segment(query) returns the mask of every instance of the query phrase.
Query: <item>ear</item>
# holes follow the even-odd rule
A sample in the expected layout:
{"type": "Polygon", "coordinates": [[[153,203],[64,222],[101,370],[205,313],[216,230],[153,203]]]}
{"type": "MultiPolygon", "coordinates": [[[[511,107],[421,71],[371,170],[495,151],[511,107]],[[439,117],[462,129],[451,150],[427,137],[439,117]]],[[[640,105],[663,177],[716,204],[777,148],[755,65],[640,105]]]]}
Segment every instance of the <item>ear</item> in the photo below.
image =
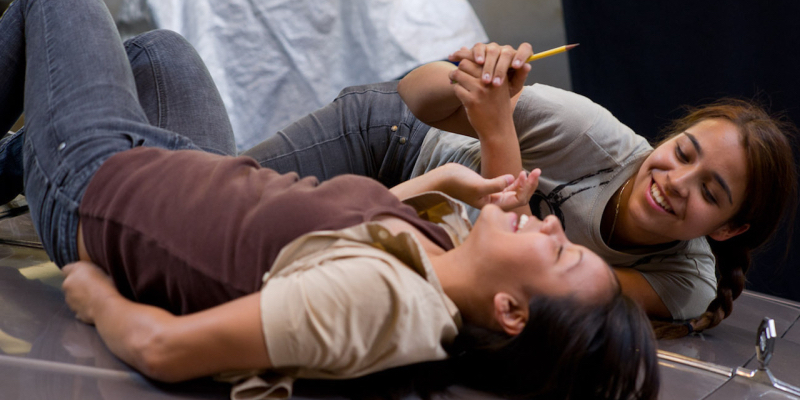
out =
{"type": "Polygon", "coordinates": [[[726,240],[743,233],[749,229],[750,225],[746,224],[733,228],[731,224],[727,223],[710,234],[708,236],[717,241],[722,241],[726,240]]]}
{"type": "Polygon", "coordinates": [[[494,315],[495,319],[503,330],[508,334],[512,336],[516,336],[522,332],[527,322],[529,315],[528,302],[521,302],[513,296],[507,293],[500,292],[494,295],[494,315]]]}

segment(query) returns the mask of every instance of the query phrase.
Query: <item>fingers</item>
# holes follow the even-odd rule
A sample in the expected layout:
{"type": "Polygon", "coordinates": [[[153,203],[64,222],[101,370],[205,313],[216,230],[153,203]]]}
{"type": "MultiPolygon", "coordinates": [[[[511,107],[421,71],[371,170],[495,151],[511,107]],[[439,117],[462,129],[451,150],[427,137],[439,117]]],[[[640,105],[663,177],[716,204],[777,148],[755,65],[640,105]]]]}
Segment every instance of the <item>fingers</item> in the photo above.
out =
{"type": "Polygon", "coordinates": [[[66,265],[66,266],[61,269],[65,276],[89,274],[93,275],[97,274],[103,277],[108,276],[102,270],[91,262],[83,261],[78,261],[66,265]]]}
{"type": "Polygon", "coordinates": [[[77,263],[71,263],[62,268],[62,273],[66,276],[70,275],[77,267],[74,265],[77,263]]]}
{"type": "Polygon", "coordinates": [[[533,55],[532,46],[528,43],[524,41],[518,48],[514,55],[513,60],[511,63],[511,67],[515,69],[519,69],[527,64],[527,59],[533,55]]]}
{"type": "Polygon", "coordinates": [[[521,68],[513,71],[513,74],[510,74],[510,80],[509,84],[511,89],[511,93],[515,94],[522,90],[523,86],[524,86],[529,73],[531,69],[531,65],[527,63],[524,63],[521,68]]]}
{"type": "Polygon", "coordinates": [[[509,174],[504,175],[490,179],[487,182],[486,193],[491,193],[504,192],[510,190],[512,190],[515,185],[516,181],[513,175],[509,174]]]}
{"type": "Polygon", "coordinates": [[[528,203],[538,187],[539,178],[541,174],[541,170],[537,168],[532,171],[529,174],[522,170],[515,180],[504,191],[505,196],[497,198],[497,200],[503,202],[499,205],[505,209],[513,209],[524,205],[528,203]]]}
{"type": "Polygon", "coordinates": [[[501,86],[511,76],[519,75],[513,82],[519,86],[519,82],[524,82],[530,67],[526,61],[534,53],[529,43],[522,43],[517,50],[508,45],[502,46],[494,42],[489,44],[477,43],[470,49],[463,47],[448,57],[449,61],[462,63],[467,60],[482,67],[480,74],[470,74],[479,78],[485,84],[491,84],[495,86],[501,86]]]}
{"type": "Polygon", "coordinates": [[[480,78],[482,71],[482,66],[481,66],[470,60],[462,60],[459,64],[458,68],[450,71],[450,75],[451,80],[461,83],[466,81],[465,77],[473,78],[477,80],[480,78]]]}
{"type": "Polygon", "coordinates": [[[478,92],[479,94],[485,85],[480,81],[481,66],[469,60],[462,60],[457,69],[452,70],[449,74],[450,81],[455,84],[454,91],[457,98],[464,104],[469,107],[476,101],[478,92]]]}
{"type": "Polygon", "coordinates": [[[62,284],[66,302],[70,309],[75,312],[77,318],[83,322],[93,324],[92,310],[98,303],[103,301],[111,296],[118,293],[111,280],[105,272],[90,262],[79,261],[65,266],[62,270],[66,276],[62,284]]]}
{"type": "Polygon", "coordinates": [[[539,178],[541,175],[541,169],[537,168],[535,169],[529,173],[525,183],[528,186],[532,186],[534,190],[538,187],[539,178]]]}
{"type": "Polygon", "coordinates": [[[539,179],[541,173],[541,169],[535,169],[525,176],[520,175],[518,179],[520,182],[517,191],[524,199],[520,199],[526,203],[527,203],[531,197],[538,187],[539,179]]]}
{"type": "MultiPolygon", "coordinates": [[[[448,56],[448,60],[454,63],[458,63],[465,60],[475,61],[474,54],[473,50],[466,47],[462,47],[462,48],[448,56]]],[[[482,59],[480,63],[484,62],[482,59]]],[[[474,45],[478,46],[479,44],[474,45]]]]}
{"type": "Polygon", "coordinates": [[[478,64],[483,64],[486,59],[486,48],[487,46],[482,43],[476,43],[473,47],[472,52],[473,60],[478,64]]]}

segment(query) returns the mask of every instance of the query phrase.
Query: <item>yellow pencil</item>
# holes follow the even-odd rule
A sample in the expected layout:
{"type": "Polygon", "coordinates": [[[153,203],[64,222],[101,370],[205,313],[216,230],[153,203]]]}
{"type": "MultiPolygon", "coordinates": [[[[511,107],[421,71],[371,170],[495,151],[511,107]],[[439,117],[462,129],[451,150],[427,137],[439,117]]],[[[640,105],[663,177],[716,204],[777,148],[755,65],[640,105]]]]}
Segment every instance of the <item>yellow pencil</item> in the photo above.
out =
{"type": "Polygon", "coordinates": [[[525,62],[531,62],[537,60],[557,54],[564,52],[573,48],[580,44],[575,44],[565,45],[552,49],[535,54],[529,57],[525,62]]]}

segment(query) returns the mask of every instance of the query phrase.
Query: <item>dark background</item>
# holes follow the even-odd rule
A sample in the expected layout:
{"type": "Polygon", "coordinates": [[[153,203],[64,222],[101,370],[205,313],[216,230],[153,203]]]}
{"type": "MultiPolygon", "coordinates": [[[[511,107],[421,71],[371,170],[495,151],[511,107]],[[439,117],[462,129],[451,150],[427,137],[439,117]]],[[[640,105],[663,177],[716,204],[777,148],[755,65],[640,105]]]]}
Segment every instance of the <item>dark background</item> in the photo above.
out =
{"type": "MultiPolygon", "coordinates": [[[[652,140],[669,121],[682,115],[682,106],[703,104],[718,98],[728,96],[757,100],[772,113],[784,113],[796,126],[800,123],[800,1],[789,0],[767,1],[738,0],[721,2],[711,1],[690,1],[651,2],[628,0],[600,1],[562,0],[568,43],[581,43],[579,47],[569,53],[573,90],[588,97],[606,108],[636,132],[652,140]]],[[[794,226],[793,240],[787,237],[787,227],[782,228],[770,247],[758,253],[747,276],[749,289],[800,301],[800,224],[795,220],[788,223],[794,226]]],[[[795,136],[795,158],[799,160],[797,140],[795,136]]]]}

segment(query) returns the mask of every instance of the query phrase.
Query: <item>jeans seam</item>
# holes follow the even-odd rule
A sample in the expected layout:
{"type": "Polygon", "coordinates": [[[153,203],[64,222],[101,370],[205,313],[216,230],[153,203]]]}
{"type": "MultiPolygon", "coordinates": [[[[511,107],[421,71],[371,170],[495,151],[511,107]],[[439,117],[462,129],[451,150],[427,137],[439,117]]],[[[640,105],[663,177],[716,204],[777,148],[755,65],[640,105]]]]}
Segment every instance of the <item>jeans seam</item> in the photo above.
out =
{"type": "Polygon", "coordinates": [[[349,91],[346,93],[341,94],[334,99],[334,102],[342,98],[347,97],[351,95],[356,95],[363,94],[369,92],[379,93],[384,94],[393,94],[397,93],[397,89],[387,90],[383,90],[375,88],[369,87],[370,88],[365,88],[361,90],[355,91],[349,91]]]}
{"type": "Polygon", "coordinates": [[[166,107],[163,106],[162,95],[165,96],[167,92],[163,86],[162,74],[159,72],[160,66],[155,48],[157,46],[143,46],[141,47],[147,55],[155,81],[156,96],[158,107],[158,121],[157,126],[161,128],[165,127],[165,121],[168,117],[166,107]]]}
{"type": "MultiPolygon", "coordinates": [[[[329,138],[320,142],[316,142],[308,146],[302,148],[294,149],[291,152],[274,157],[265,159],[262,161],[265,162],[279,160],[286,157],[291,156],[299,152],[307,151],[328,143],[336,141],[353,135],[360,136],[361,130],[356,131],[347,131],[335,137],[329,138]]],[[[385,128],[397,125],[407,125],[403,122],[398,122],[397,124],[385,123],[376,124],[366,128],[368,130],[378,128],[385,128]]],[[[392,134],[389,139],[399,136],[397,134],[392,134]]]]}
{"type": "Polygon", "coordinates": [[[282,159],[286,157],[292,156],[297,153],[307,151],[328,143],[333,142],[346,137],[352,136],[354,134],[351,132],[347,132],[332,138],[323,141],[317,142],[305,147],[297,149],[293,149],[292,151],[275,157],[264,159],[263,162],[278,160],[282,159]]]}

